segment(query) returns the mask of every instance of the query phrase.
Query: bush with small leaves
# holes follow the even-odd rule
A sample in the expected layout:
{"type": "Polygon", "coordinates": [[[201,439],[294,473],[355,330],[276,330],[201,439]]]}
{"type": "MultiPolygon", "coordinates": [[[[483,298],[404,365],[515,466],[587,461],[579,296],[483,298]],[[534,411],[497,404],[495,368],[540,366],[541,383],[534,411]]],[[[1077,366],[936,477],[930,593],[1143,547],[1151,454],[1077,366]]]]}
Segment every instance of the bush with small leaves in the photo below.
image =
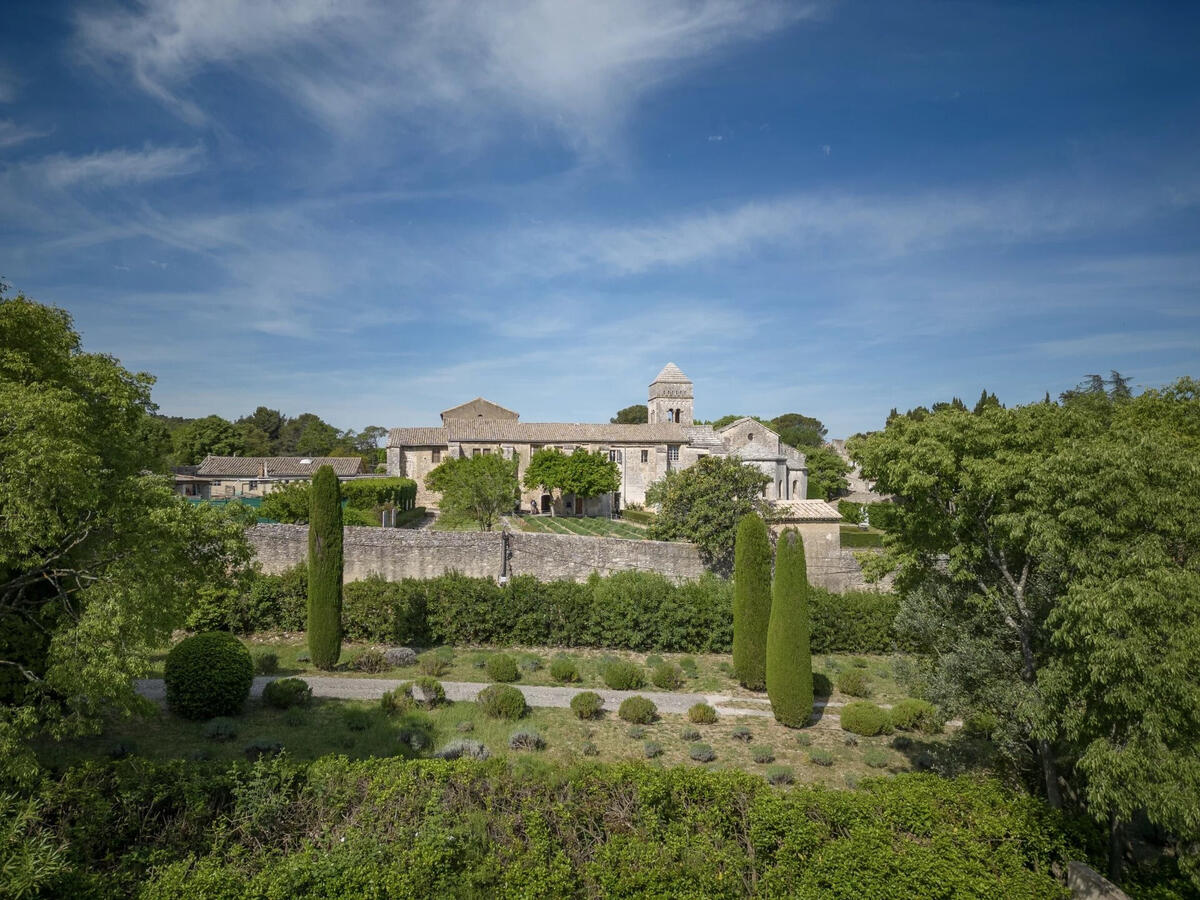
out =
{"type": "Polygon", "coordinates": [[[801,734],[796,735],[796,741],[800,746],[807,747],[812,744],[812,737],[808,734],[801,733],[801,734]]]}
{"type": "Polygon", "coordinates": [[[886,768],[890,760],[890,755],[883,747],[867,747],[863,753],[863,759],[866,765],[872,768],[886,768]]]}
{"type": "Polygon", "coordinates": [[[396,668],[408,667],[414,665],[417,661],[417,654],[411,648],[405,647],[393,647],[384,651],[384,657],[389,667],[396,668]]]}
{"type": "Polygon", "coordinates": [[[365,731],[371,726],[371,717],[367,710],[356,707],[350,707],[342,711],[342,720],[343,724],[348,730],[358,732],[365,731]]]}
{"type": "Polygon", "coordinates": [[[599,756],[599,749],[592,741],[586,741],[582,746],[581,751],[584,756],[599,756]]]}
{"type": "Polygon", "coordinates": [[[542,658],[534,654],[527,654],[522,656],[518,663],[519,667],[522,672],[530,673],[538,671],[543,667],[543,663],[542,658]]]}
{"type": "Polygon", "coordinates": [[[772,747],[758,745],[750,748],[751,757],[756,764],[765,764],[773,762],[775,758],[772,747]]]}
{"type": "Polygon", "coordinates": [[[868,668],[869,664],[867,660],[859,657],[856,657],[851,660],[851,665],[856,668],[864,669],[868,668]]]}
{"type": "Polygon", "coordinates": [[[693,657],[687,656],[679,659],[678,663],[685,676],[690,679],[698,676],[698,666],[697,662],[693,657]]]}
{"type": "Polygon", "coordinates": [[[415,702],[411,694],[411,682],[407,682],[391,691],[385,692],[380,699],[380,707],[385,714],[391,715],[409,710],[415,707],[415,702]]]}
{"type": "Polygon", "coordinates": [[[642,668],[634,663],[622,660],[616,660],[606,665],[603,670],[603,680],[606,686],[615,690],[634,690],[642,688],[645,683],[644,674],[642,668]]]}
{"type": "Polygon", "coordinates": [[[795,780],[794,772],[791,767],[780,765],[768,767],[766,774],[767,781],[771,784],[776,786],[793,784],[795,780]]]}
{"type": "Polygon", "coordinates": [[[701,702],[691,706],[688,711],[688,717],[691,722],[695,724],[712,724],[717,721],[718,715],[715,709],[706,703],[701,702]]]}
{"type": "Polygon", "coordinates": [[[843,777],[844,778],[844,782],[849,788],[853,789],[858,787],[859,781],[858,776],[853,773],[845,773],[843,777]]]}
{"type": "Polygon", "coordinates": [[[570,657],[555,657],[550,664],[550,675],[554,681],[562,683],[573,683],[580,681],[580,676],[576,662],[570,657]]]}
{"type": "Polygon", "coordinates": [[[838,674],[836,684],[838,691],[849,696],[863,698],[871,696],[872,690],[869,678],[863,671],[855,669],[848,669],[838,674]]]}
{"type": "Polygon", "coordinates": [[[456,731],[460,733],[470,733],[474,731],[474,723],[469,720],[464,720],[466,721],[459,722],[456,727],[456,731]]]}
{"type": "Polygon", "coordinates": [[[357,655],[352,663],[352,668],[358,671],[370,674],[378,674],[388,670],[389,666],[383,652],[374,648],[367,648],[357,655]]]}
{"type": "Polygon", "coordinates": [[[663,753],[663,749],[660,744],[653,741],[646,741],[643,747],[643,752],[646,759],[655,759],[663,753]]]}
{"type": "Polygon", "coordinates": [[[435,678],[427,676],[423,676],[414,680],[409,691],[410,695],[415,702],[426,708],[432,708],[443,704],[446,699],[445,691],[441,683],[435,678]]]}
{"type": "Polygon", "coordinates": [[[487,760],[490,756],[490,752],[484,744],[476,740],[470,739],[460,739],[451,742],[437,751],[434,755],[440,759],[453,760],[463,758],[478,760],[487,760]]]}
{"type": "Polygon", "coordinates": [[[664,662],[664,658],[658,654],[651,654],[645,657],[645,663],[646,667],[653,669],[664,662]]]}
{"type": "Polygon", "coordinates": [[[704,763],[712,761],[716,759],[716,754],[712,747],[705,743],[694,743],[689,746],[688,750],[689,758],[695,761],[704,763]]]}
{"type": "Polygon", "coordinates": [[[844,739],[845,746],[852,747],[857,747],[859,743],[857,737],[852,734],[847,734],[844,739]]]}
{"type": "Polygon", "coordinates": [[[840,723],[843,730],[863,736],[873,736],[891,733],[892,728],[888,712],[875,704],[865,701],[854,701],[842,708],[840,715],[840,723]]]}
{"type": "Polygon", "coordinates": [[[914,760],[914,764],[918,770],[927,771],[933,770],[935,766],[935,759],[932,754],[926,751],[919,752],[914,760]]]}
{"type": "Polygon", "coordinates": [[[485,688],[479,693],[477,701],[483,712],[489,717],[513,720],[521,718],[527,713],[527,707],[524,696],[520,690],[507,684],[494,684],[485,688]]]}
{"type": "Polygon", "coordinates": [[[662,690],[671,691],[679,689],[684,683],[682,671],[679,667],[669,662],[662,662],[653,669],[651,679],[654,685],[662,690]]]}
{"type": "Polygon", "coordinates": [[[577,717],[584,720],[595,719],[601,717],[604,701],[599,694],[589,691],[584,691],[571,698],[570,707],[577,717]]]}
{"type": "Polygon", "coordinates": [[[893,738],[890,744],[893,748],[899,751],[904,751],[909,749],[912,747],[913,743],[912,739],[906,736],[901,735],[893,738]]]}
{"type": "Polygon", "coordinates": [[[680,737],[684,742],[695,742],[700,740],[701,736],[700,731],[694,728],[689,727],[682,730],[680,737]]]}
{"type": "Polygon", "coordinates": [[[450,662],[443,655],[436,653],[427,653],[418,658],[418,670],[425,676],[435,678],[439,678],[445,674],[450,668],[450,662]]]}
{"type": "Polygon", "coordinates": [[[896,728],[904,730],[917,730],[929,734],[940,732],[942,724],[938,716],[936,706],[924,700],[909,698],[900,701],[893,706],[890,713],[892,723],[896,728]]]}
{"type": "Polygon", "coordinates": [[[238,730],[236,723],[232,719],[225,717],[217,717],[207,721],[202,732],[205,738],[219,742],[227,742],[232,740],[237,736],[238,730]]]}
{"type": "Polygon", "coordinates": [[[284,723],[290,727],[302,727],[308,724],[309,718],[309,714],[306,708],[297,706],[289,709],[285,711],[283,719],[284,723]]]}
{"type": "Polygon", "coordinates": [[[263,688],[262,699],[265,704],[273,708],[284,710],[296,707],[309,705],[312,698],[312,689],[304,680],[297,678],[286,678],[268,682],[263,688]]]}
{"type": "Polygon", "coordinates": [[[495,682],[504,683],[515,682],[519,677],[518,666],[512,657],[503,653],[498,653],[489,657],[486,664],[486,669],[489,679],[495,682]]]}
{"type": "Polygon", "coordinates": [[[985,712],[968,715],[963,719],[962,732],[966,737],[989,739],[998,727],[998,720],[990,713],[985,712]]]}
{"type": "Polygon", "coordinates": [[[546,742],[540,733],[532,729],[520,729],[511,734],[509,740],[509,747],[513,750],[524,751],[543,750],[546,742]]]}
{"type": "Polygon", "coordinates": [[[238,639],[228,632],[209,632],[191,636],[176,644],[167,655],[164,672],[167,704],[173,712],[188,719],[208,719],[218,716],[235,715],[240,712],[249,694],[254,675],[254,665],[248,650],[238,639]]]}
{"type": "Polygon", "coordinates": [[[809,753],[809,761],[814,764],[825,767],[833,766],[834,761],[834,755],[829,751],[822,748],[812,748],[809,753]]]}
{"type": "Polygon", "coordinates": [[[634,740],[640,740],[644,738],[646,734],[646,729],[640,725],[634,725],[629,728],[627,733],[630,738],[634,740]]]}
{"type": "Polygon", "coordinates": [[[273,675],[278,671],[279,659],[278,654],[270,651],[258,651],[253,656],[255,673],[259,675],[273,675]]]}
{"type": "Polygon", "coordinates": [[[619,707],[618,714],[622,720],[637,724],[649,724],[657,718],[657,709],[654,703],[645,697],[635,696],[624,700],[619,707]]]}
{"type": "Polygon", "coordinates": [[[748,743],[753,739],[753,735],[750,729],[745,726],[738,726],[731,731],[731,736],[733,739],[748,743]]]}
{"type": "Polygon", "coordinates": [[[246,745],[243,749],[243,753],[248,760],[253,761],[262,758],[275,756],[282,752],[283,746],[281,742],[270,738],[259,738],[246,745]]]}

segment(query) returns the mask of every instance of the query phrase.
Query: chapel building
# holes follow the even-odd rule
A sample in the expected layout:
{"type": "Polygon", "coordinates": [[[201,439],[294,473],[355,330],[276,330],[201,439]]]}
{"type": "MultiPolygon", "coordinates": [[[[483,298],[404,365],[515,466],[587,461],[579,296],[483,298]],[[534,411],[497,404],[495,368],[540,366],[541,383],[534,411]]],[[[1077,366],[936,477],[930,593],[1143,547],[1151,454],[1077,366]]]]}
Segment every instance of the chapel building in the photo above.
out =
{"type": "Polygon", "coordinates": [[[766,498],[781,504],[805,499],[807,492],[807,471],[804,454],[781,441],[778,434],[752,418],[742,418],[719,429],[693,424],[694,384],[674,363],[668,363],[649,386],[647,424],[521,423],[518,413],[480,397],[442,412],[440,426],[391,428],[387,448],[387,474],[411,478],[418,484],[418,505],[437,507],[438,495],[425,489],[424,476],[445,459],[495,453],[518,460],[518,477],[522,479],[533,452],[553,446],[568,454],[581,447],[590,452],[605,452],[619,467],[621,488],[614,494],[591,498],[556,497],[522,487],[522,509],[549,513],[552,503],[558,515],[609,515],[628,505],[645,503],[646,488],[670,471],[689,467],[703,456],[737,457],[768,475],[771,480],[764,492],[766,498]]]}

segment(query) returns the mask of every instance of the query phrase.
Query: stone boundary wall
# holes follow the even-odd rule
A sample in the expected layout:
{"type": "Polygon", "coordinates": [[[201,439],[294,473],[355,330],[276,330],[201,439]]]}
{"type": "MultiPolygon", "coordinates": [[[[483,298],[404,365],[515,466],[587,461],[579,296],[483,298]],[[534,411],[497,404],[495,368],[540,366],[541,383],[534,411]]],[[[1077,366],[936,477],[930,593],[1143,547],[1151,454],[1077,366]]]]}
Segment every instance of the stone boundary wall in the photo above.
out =
{"type": "MultiPolygon", "coordinates": [[[[502,573],[502,533],[465,533],[366,527],[346,527],[344,535],[344,578],[348,583],[378,574],[391,581],[408,577],[426,579],[454,571],[470,576],[496,578],[502,573]]],[[[563,579],[585,581],[594,570],[603,575],[632,570],[657,572],[676,582],[697,578],[705,571],[696,547],[691,544],[514,532],[509,534],[509,575],[533,575],[544,581],[563,579]]],[[[260,524],[249,529],[248,536],[264,572],[277,575],[307,560],[307,525],[260,524]]]]}

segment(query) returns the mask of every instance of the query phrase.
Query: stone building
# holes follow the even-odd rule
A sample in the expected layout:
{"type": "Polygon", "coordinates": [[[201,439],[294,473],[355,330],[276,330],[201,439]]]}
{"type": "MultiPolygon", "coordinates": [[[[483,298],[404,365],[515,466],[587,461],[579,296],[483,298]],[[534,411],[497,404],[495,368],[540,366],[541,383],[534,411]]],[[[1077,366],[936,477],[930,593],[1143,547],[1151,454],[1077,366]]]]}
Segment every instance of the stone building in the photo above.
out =
{"type": "Polygon", "coordinates": [[[262,497],[278,485],[299,480],[309,480],[321,466],[329,465],[341,480],[366,476],[362,457],[244,457],[207,455],[199,466],[181,467],[175,471],[175,491],[187,497],[207,500],[230,499],[241,497],[262,497]]]}
{"type": "Polygon", "coordinates": [[[548,512],[553,502],[557,515],[606,515],[627,505],[644,503],[647,487],[671,470],[689,467],[703,456],[738,457],[771,477],[764,496],[776,502],[804,498],[808,487],[804,454],[783,443],[775,432],[753,419],[742,418],[720,429],[694,424],[694,385],[674,363],[668,363],[649,386],[647,424],[521,423],[518,413],[480,397],[442,412],[440,426],[392,428],[388,436],[387,474],[411,478],[418,483],[418,505],[436,507],[438,495],[425,489],[423,477],[445,459],[495,453],[518,459],[518,475],[522,477],[533,453],[549,446],[570,454],[577,448],[606,453],[619,467],[621,488],[616,494],[586,499],[569,496],[561,498],[523,489],[522,508],[548,512]]]}

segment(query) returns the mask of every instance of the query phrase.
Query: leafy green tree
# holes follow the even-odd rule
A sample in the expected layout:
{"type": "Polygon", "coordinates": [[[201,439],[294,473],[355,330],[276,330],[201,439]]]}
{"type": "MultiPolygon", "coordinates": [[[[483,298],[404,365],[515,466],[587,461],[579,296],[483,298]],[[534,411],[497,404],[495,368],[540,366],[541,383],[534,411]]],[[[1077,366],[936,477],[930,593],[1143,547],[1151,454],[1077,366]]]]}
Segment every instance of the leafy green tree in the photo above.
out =
{"type": "Polygon", "coordinates": [[[501,515],[512,511],[519,501],[519,487],[517,479],[517,461],[494,454],[482,454],[478,456],[447,459],[425,476],[425,483],[428,490],[440,492],[439,514],[448,523],[476,523],[482,531],[491,531],[501,515]]]}
{"type": "MultiPolygon", "coordinates": [[[[563,467],[568,457],[555,447],[546,447],[533,453],[523,477],[523,484],[528,490],[539,489],[552,495],[561,485],[563,480],[563,467]]],[[[550,503],[550,510],[552,517],[554,513],[554,504],[550,503]]]]}
{"type": "Polygon", "coordinates": [[[274,486],[272,490],[265,495],[257,511],[260,517],[284,524],[305,524],[309,522],[312,500],[311,484],[306,481],[295,481],[288,483],[274,486]]]}
{"type": "Polygon", "coordinates": [[[766,648],[766,687],[776,721],[790,727],[800,727],[807,724],[812,714],[814,697],[810,645],[810,618],[808,608],[808,588],[803,538],[796,529],[786,529],[778,539],[766,648]]]}
{"type": "Polygon", "coordinates": [[[335,668],[340,656],[342,633],[341,619],[343,571],[343,528],[340,483],[332,468],[326,465],[319,468],[312,478],[308,557],[308,604],[307,637],[311,660],[316,667],[327,670],[335,668]]]}
{"type": "Polygon", "coordinates": [[[238,512],[191,504],[174,493],[169,479],[141,474],[156,465],[155,450],[146,441],[152,411],[150,375],[129,373],[110,356],[84,352],[67,312],[18,296],[0,301],[0,778],[32,778],[37,766],[26,742],[31,735],[84,733],[98,728],[100,712],[130,712],[147,708],[132,690],[132,679],[146,674],[151,654],[182,624],[195,598],[214,582],[237,583],[249,566],[250,552],[238,512]]]}
{"type": "Polygon", "coordinates": [[[646,404],[637,404],[619,410],[615,417],[610,419],[610,423],[617,424],[644,424],[648,422],[648,408],[646,404]]]}
{"type": "Polygon", "coordinates": [[[820,420],[797,413],[788,413],[776,417],[767,424],[778,433],[783,442],[799,449],[822,446],[828,430],[820,420]]]}
{"type": "Polygon", "coordinates": [[[736,540],[734,572],[734,608],[733,667],[740,683],[751,690],[760,691],[766,687],[766,666],[767,634],[771,611],[771,547],[767,526],[762,517],[753,512],[742,517],[738,525],[736,540]]]}
{"type": "Polygon", "coordinates": [[[231,423],[217,415],[211,415],[203,418],[192,420],[174,433],[173,438],[176,459],[179,465],[197,465],[208,455],[225,456],[246,455],[246,445],[242,433],[231,423]]]}
{"type": "Polygon", "coordinates": [[[808,473],[808,498],[831,500],[848,490],[849,485],[846,477],[851,468],[842,457],[831,447],[806,447],[804,451],[808,473]]]}
{"type": "Polygon", "coordinates": [[[984,388],[980,397],[973,408],[973,412],[977,414],[990,407],[1000,407],[1001,405],[996,394],[990,393],[984,388]]]}
{"type": "Polygon", "coordinates": [[[617,491],[620,487],[620,472],[616,463],[610,459],[606,453],[598,451],[591,454],[582,448],[577,448],[571,455],[564,458],[561,466],[559,487],[562,492],[573,494],[579,498],[590,498],[617,491]]]}
{"type": "Polygon", "coordinates": [[[314,413],[303,413],[295,418],[286,419],[280,428],[276,451],[276,455],[296,455],[319,456],[328,455],[338,441],[340,433],[335,427],[325,422],[314,413]]]}
{"type": "Polygon", "coordinates": [[[284,425],[287,419],[280,411],[262,406],[258,406],[254,412],[237,420],[236,424],[240,426],[251,426],[266,435],[271,449],[263,455],[278,455],[279,449],[277,445],[284,425]]]}
{"type": "Polygon", "coordinates": [[[738,523],[749,513],[769,514],[769,506],[763,498],[763,491],[770,482],[769,477],[757,469],[732,458],[705,456],[686,469],[673,470],[649,486],[646,493],[647,504],[658,508],[658,514],[648,531],[652,539],[690,541],[698,546],[707,566],[719,574],[728,575],[733,569],[735,541],[738,523]]]}
{"type": "Polygon", "coordinates": [[[271,440],[267,433],[252,423],[239,420],[234,426],[239,433],[244,451],[244,455],[255,457],[269,457],[273,455],[271,440]]]}

